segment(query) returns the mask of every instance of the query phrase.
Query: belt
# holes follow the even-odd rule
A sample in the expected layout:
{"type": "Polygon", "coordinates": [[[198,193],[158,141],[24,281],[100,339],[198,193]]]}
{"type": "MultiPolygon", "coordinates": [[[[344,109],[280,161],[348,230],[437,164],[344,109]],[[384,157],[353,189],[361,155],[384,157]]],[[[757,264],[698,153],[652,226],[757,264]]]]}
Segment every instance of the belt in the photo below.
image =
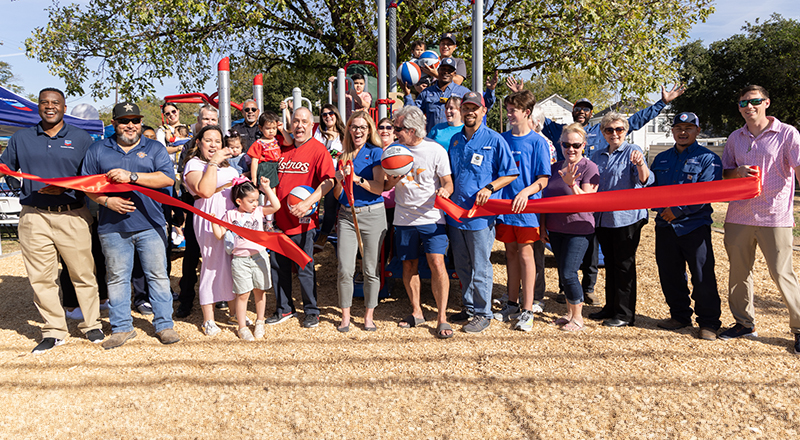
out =
{"type": "Polygon", "coordinates": [[[369,212],[373,210],[375,210],[379,208],[383,209],[384,207],[384,202],[380,202],[378,203],[377,203],[360,207],[355,207],[354,209],[355,213],[369,212]]]}
{"type": "Polygon", "coordinates": [[[33,207],[41,211],[58,212],[66,212],[72,210],[83,208],[85,206],[83,202],[76,202],[68,204],[53,206],[47,206],[43,207],[35,206],[33,207]]]}

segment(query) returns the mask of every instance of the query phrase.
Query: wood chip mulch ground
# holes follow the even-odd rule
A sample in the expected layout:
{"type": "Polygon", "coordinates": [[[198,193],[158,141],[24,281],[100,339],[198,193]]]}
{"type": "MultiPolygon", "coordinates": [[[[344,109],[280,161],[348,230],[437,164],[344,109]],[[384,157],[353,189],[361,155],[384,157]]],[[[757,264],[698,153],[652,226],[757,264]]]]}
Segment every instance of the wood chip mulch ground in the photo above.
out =
{"type": "MultiPolygon", "coordinates": [[[[792,353],[787,311],[759,253],[755,278],[758,339],[707,342],[696,338],[697,327],[673,332],[657,329],[656,321],[668,317],[655,266],[653,223],[645,227],[638,254],[639,294],[636,328],[610,329],[588,320],[586,330],[575,335],[561,331],[550,323],[567,309],[554,301],[557,279],[552,257],[548,256],[546,308],[529,334],[510,330],[510,325],[495,322],[482,334],[472,336],[457,330],[455,338],[443,341],[434,338],[435,310],[428,283],[422,286],[428,323],[416,329],[398,329],[395,323],[411,311],[401,283],[375,310],[378,333],[363,332],[363,300],[354,301],[354,329],[344,335],[335,329],[340,317],[335,280],[335,256],[330,244],[317,257],[321,325],[316,329],[303,329],[298,318],[267,329],[267,339],[254,343],[240,342],[223,312],[217,312],[222,334],[210,339],[200,332],[201,316],[198,309],[186,320],[175,321],[183,341],[170,347],[160,345],[146,316],[133,313],[138,336],[118,349],[106,351],[82,338],[74,320],[67,344],[41,356],[29,354],[40,338],[40,322],[20,254],[0,259],[0,438],[177,438],[464,439],[468,438],[549,439],[797,439],[800,428],[800,357],[792,353]]],[[[718,281],[723,303],[723,326],[734,322],[727,306],[727,262],[721,234],[714,234],[718,281]]],[[[495,298],[505,293],[506,274],[501,243],[495,243],[495,298]]],[[[458,283],[451,283],[450,311],[460,308],[458,283]]],[[[173,286],[177,288],[180,258],[173,263],[173,286]]],[[[604,274],[601,268],[597,291],[603,299],[604,274]]],[[[110,333],[107,312],[103,312],[104,332],[110,333]]],[[[275,300],[270,298],[266,309],[273,310],[275,300]]],[[[591,305],[583,313],[599,310],[591,305]]]]}

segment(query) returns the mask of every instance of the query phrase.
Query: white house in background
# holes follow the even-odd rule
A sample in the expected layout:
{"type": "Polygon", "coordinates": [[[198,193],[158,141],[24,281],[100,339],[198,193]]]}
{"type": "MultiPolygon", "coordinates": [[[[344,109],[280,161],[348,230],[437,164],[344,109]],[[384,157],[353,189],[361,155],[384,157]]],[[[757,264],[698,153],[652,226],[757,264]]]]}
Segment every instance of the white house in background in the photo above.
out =
{"type": "Polygon", "coordinates": [[[557,123],[564,124],[569,124],[573,122],[572,113],[573,104],[558,94],[554,94],[540,101],[537,104],[542,110],[545,116],[546,117],[557,123]]]}

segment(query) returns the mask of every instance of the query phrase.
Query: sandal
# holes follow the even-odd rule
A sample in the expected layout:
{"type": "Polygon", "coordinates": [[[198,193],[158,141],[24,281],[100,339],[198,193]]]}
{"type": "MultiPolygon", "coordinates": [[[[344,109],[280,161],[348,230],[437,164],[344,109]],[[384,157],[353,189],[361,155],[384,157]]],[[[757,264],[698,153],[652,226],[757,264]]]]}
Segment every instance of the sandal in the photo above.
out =
{"type": "Polygon", "coordinates": [[[560,329],[565,331],[572,332],[576,332],[581,331],[584,329],[584,325],[580,324],[573,320],[571,320],[560,329]]]}
{"type": "Polygon", "coordinates": [[[445,339],[452,338],[454,335],[452,328],[448,323],[442,323],[437,326],[436,336],[440,339],[445,339]],[[447,333],[449,330],[449,334],[447,333]]]}
{"type": "Polygon", "coordinates": [[[416,327],[425,323],[425,320],[421,318],[418,318],[412,315],[409,315],[399,322],[398,326],[401,328],[411,328],[416,327]]]}
{"type": "Polygon", "coordinates": [[[567,317],[561,317],[553,321],[554,324],[558,326],[563,326],[570,322],[572,320],[565,318],[567,317]]]}

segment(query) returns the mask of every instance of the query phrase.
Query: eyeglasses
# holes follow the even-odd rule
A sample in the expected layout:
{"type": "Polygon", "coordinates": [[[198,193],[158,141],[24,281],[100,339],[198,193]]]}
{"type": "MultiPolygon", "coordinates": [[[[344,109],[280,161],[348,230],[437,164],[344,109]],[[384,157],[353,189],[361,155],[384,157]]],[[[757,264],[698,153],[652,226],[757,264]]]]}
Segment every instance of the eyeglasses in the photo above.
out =
{"type": "Polygon", "coordinates": [[[394,131],[398,133],[401,132],[407,128],[405,127],[403,127],[393,126],[394,131]]]}
{"type": "Polygon", "coordinates": [[[758,99],[742,100],[738,102],[739,107],[744,108],[745,108],[750,104],[754,106],[758,106],[767,99],[763,98],[756,98],[758,99]]]}
{"type": "Polygon", "coordinates": [[[389,131],[394,129],[395,128],[391,125],[383,125],[376,127],[381,131],[389,131]]]}
{"type": "Polygon", "coordinates": [[[325,118],[326,117],[331,117],[335,116],[335,113],[333,112],[323,112],[322,114],[321,112],[321,117],[325,118]]]}
{"type": "Polygon", "coordinates": [[[573,108],[573,112],[583,112],[588,113],[592,111],[592,108],[581,106],[577,107],[575,107],[573,108]]]}
{"type": "Polygon", "coordinates": [[[369,128],[369,126],[351,125],[350,128],[350,130],[355,131],[367,131],[369,128]]]}
{"type": "Polygon", "coordinates": [[[127,125],[131,123],[135,125],[137,125],[141,123],[142,118],[121,118],[116,120],[119,125],[127,125]]]}
{"type": "Polygon", "coordinates": [[[619,134],[626,132],[626,129],[623,127],[607,127],[603,129],[603,133],[608,134],[612,134],[615,132],[619,134]]]}
{"type": "Polygon", "coordinates": [[[244,108],[243,111],[246,112],[256,112],[259,110],[256,108],[244,108]]]}
{"type": "Polygon", "coordinates": [[[573,149],[577,150],[583,147],[584,143],[573,143],[561,142],[561,146],[565,149],[573,149]]]}
{"type": "Polygon", "coordinates": [[[166,111],[162,112],[166,115],[169,115],[178,114],[178,110],[176,109],[175,109],[171,111],[166,111]]]}

